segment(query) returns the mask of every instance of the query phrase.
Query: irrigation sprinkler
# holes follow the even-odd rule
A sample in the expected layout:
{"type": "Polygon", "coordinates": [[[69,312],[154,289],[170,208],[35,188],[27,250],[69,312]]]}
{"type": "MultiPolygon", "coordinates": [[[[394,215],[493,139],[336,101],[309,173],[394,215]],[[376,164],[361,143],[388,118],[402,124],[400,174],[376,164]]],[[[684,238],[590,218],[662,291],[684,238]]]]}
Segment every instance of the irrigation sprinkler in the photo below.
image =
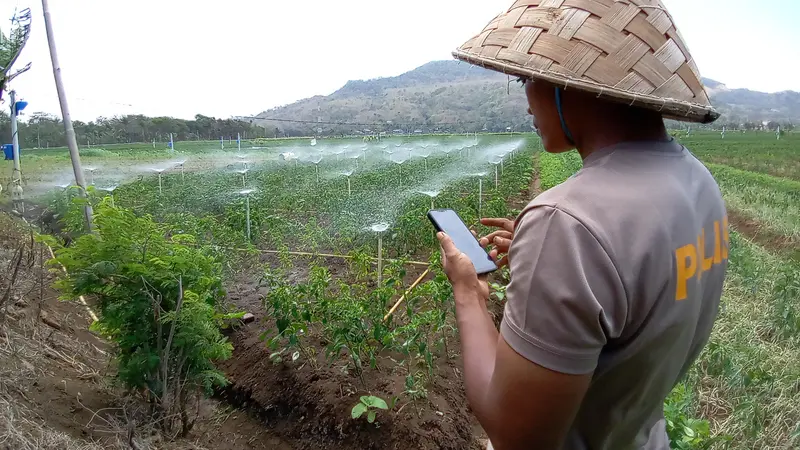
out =
{"type": "Polygon", "coordinates": [[[242,181],[242,186],[243,188],[246,187],[247,178],[247,174],[249,170],[250,169],[245,168],[243,169],[237,170],[236,172],[241,175],[242,181]]]}
{"type": "Polygon", "coordinates": [[[498,167],[502,161],[502,158],[501,158],[490,161],[490,164],[494,165],[495,179],[495,188],[496,190],[499,186],[498,167]]]}
{"type": "MultiPolygon", "coordinates": [[[[358,170],[358,160],[361,155],[361,153],[355,153],[351,155],[350,154],[350,158],[354,160],[355,166],[355,170],[358,170]]],[[[366,150],[364,150],[364,159],[366,162],[366,150]]]]}
{"type": "Polygon", "coordinates": [[[478,209],[478,218],[480,219],[482,216],[482,194],[483,190],[482,185],[482,177],[486,175],[486,172],[479,172],[481,173],[476,173],[472,175],[478,177],[479,183],[478,209]]]}
{"type": "Polygon", "coordinates": [[[87,166],[83,169],[89,172],[90,176],[89,178],[90,180],[89,184],[92,185],[94,185],[94,172],[98,169],[97,167],[87,166]]]}
{"type": "MultiPolygon", "coordinates": [[[[427,160],[431,153],[428,151],[424,151],[424,152],[417,153],[423,158],[424,162],[424,170],[427,174],[428,167],[427,169],[427,160]]],[[[427,149],[427,145],[424,145],[422,148],[427,149]]]]}
{"type": "Polygon", "coordinates": [[[110,199],[110,201],[112,208],[115,206],[114,192],[117,188],[119,186],[115,185],[101,188],[98,189],[109,193],[110,199]]]}
{"type": "Polygon", "coordinates": [[[239,194],[245,196],[246,212],[246,236],[249,242],[251,239],[251,234],[250,211],[250,194],[254,193],[256,189],[245,189],[240,191],[239,190],[239,194]]]}
{"type": "Polygon", "coordinates": [[[316,138],[312,138],[310,142],[310,144],[312,147],[317,145],[317,142],[316,138]]]}
{"type": "Polygon", "coordinates": [[[721,134],[721,137],[724,141],[725,136],[726,128],[727,127],[723,126],[721,134]]]}
{"type": "Polygon", "coordinates": [[[171,133],[168,135],[170,136],[169,147],[171,152],[174,152],[174,147],[173,134],[171,133]]]}
{"type": "Polygon", "coordinates": [[[345,176],[347,180],[347,184],[348,196],[349,198],[351,195],[351,184],[350,177],[353,173],[352,169],[351,171],[346,171],[341,173],[341,175],[345,176]]]}
{"type": "Polygon", "coordinates": [[[237,143],[238,151],[241,151],[241,137],[240,133],[237,133],[237,143]]]}
{"type": "Polygon", "coordinates": [[[184,166],[186,162],[186,160],[179,160],[181,161],[176,161],[175,164],[176,166],[180,167],[181,177],[182,182],[186,181],[185,180],[184,166]]]}
{"type": "Polygon", "coordinates": [[[399,175],[399,183],[401,187],[403,186],[403,182],[402,177],[403,176],[402,171],[402,166],[406,159],[392,158],[390,158],[392,162],[393,162],[398,165],[399,175]]]}
{"type": "Polygon", "coordinates": [[[158,176],[159,194],[163,194],[163,192],[162,175],[165,169],[161,168],[151,168],[152,171],[156,172],[158,176]]]}
{"type": "Polygon", "coordinates": [[[441,191],[418,191],[422,194],[429,196],[431,200],[431,210],[435,209],[434,204],[434,199],[439,195],[441,191]]]}
{"type": "Polygon", "coordinates": [[[311,161],[315,166],[316,181],[318,185],[319,183],[319,163],[323,160],[323,156],[322,155],[318,155],[312,159],[311,160],[311,161]]]}
{"type": "Polygon", "coordinates": [[[220,140],[221,150],[224,150],[224,137],[222,136],[220,136],[220,140]]]}
{"type": "Polygon", "coordinates": [[[389,224],[384,222],[380,222],[374,224],[370,226],[370,229],[378,235],[377,266],[378,264],[378,285],[380,286],[382,283],[382,233],[389,229],[389,224]]]}

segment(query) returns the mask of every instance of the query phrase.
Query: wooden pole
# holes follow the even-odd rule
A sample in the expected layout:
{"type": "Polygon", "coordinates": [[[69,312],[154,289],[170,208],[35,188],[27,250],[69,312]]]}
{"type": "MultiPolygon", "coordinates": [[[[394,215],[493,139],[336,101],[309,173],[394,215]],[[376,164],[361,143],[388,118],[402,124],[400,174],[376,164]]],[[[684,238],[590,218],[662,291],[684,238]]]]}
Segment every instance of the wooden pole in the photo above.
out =
{"type": "MultiPolygon", "coordinates": [[[[47,37],[56,86],[64,124],[67,143],[73,168],[76,183],[80,188],[80,195],[86,197],[86,185],[81,164],[76,137],[71,118],[62,78],[60,65],[58,59],[53,30],[52,29],[48,0],[42,0],[42,6],[47,37]]],[[[91,205],[87,202],[84,208],[84,212],[87,228],[90,232],[93,227],[93,213],[91,205]]]]}

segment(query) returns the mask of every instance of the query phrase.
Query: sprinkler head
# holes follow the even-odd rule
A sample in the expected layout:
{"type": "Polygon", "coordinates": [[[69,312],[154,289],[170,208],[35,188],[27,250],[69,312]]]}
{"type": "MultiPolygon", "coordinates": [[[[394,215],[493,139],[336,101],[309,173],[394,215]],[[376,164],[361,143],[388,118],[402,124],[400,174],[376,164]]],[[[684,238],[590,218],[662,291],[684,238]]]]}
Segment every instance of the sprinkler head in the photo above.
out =
{"type": "Polygon", "coordinates": [[[370,228],[373,232],[380,233],[384,232],[384,231],[388,230],[389,226],[389,224],[385,222],[380,222],[374,224],[370,226],[370,228]]]}

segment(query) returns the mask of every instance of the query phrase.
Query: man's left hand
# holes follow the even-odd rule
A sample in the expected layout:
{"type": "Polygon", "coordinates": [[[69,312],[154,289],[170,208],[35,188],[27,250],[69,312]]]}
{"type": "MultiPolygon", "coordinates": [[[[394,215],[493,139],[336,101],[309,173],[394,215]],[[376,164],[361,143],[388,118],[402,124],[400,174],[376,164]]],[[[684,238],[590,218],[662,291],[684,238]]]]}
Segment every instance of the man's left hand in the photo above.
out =
{"type": "MultiPolygon", "coordinates": [[[[443,268],[451,283],[455,292],[473,292],[481,299],[485,301],[489,298],[489,289],[487,280],[485,274],[479,277],[476,272],[473,264],[469,257],[457,248],[450,237],[442,232],[438,232],[437,237],[440,243],[443,268]]],[[[458,294],[456,297],[458,303],[458,294]]]]}

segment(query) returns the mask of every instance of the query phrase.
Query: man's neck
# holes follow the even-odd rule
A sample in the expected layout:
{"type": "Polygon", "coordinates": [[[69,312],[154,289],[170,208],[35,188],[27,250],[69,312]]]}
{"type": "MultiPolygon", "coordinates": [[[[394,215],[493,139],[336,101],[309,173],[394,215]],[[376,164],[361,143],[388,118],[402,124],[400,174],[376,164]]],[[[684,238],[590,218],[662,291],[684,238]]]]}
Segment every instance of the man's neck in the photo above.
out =
{"type": "Polygon", "coordinates": [[[586,126],[576,134],[576,146],[579,153],[584,160],[591,154],[598,150],[627,142],[650,141],[666,141],[670,139],[662,120],[637,120],[599,120],[591,122],[586,122],[586,126]]]}

